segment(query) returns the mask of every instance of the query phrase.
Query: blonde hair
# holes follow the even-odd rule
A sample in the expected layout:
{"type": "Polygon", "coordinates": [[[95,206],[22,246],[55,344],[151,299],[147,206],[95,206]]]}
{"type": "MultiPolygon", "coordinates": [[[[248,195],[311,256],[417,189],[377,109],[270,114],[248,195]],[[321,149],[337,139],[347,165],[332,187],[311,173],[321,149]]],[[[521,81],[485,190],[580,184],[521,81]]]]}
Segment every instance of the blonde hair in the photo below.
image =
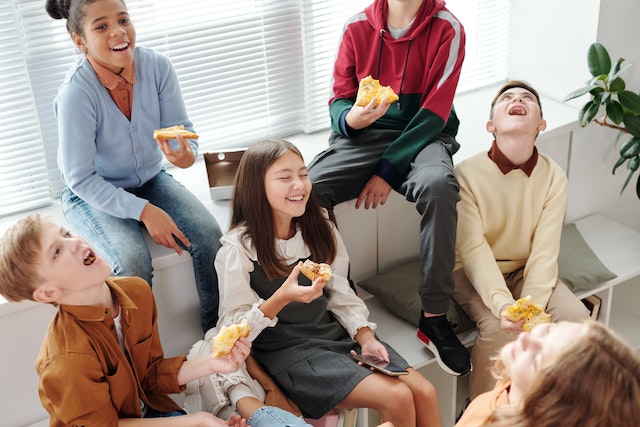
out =
{"type": "Polygon", "coordinates": [[[9,301],[16,302],[24,300],[33,300],[33,292],[42,280],[37,269],[41,248],[40,242],[43,219],[39,214],[32,214],[21,219],[7,230],[0,241],[0,294],[9,301]]]}
{"type": "Polygon", "coordinates": [[[640,412],[640,359],[622,339],[602,324],[589,320],[584,334],[560,356],[556,363],[542,370],[538,375],[537,381],[530,387],[520,407],[507,406],[496,410],[486,425],[493,427],[597,427],[601,426],[634,427],[638,425],[637,417],[640,412]]]}

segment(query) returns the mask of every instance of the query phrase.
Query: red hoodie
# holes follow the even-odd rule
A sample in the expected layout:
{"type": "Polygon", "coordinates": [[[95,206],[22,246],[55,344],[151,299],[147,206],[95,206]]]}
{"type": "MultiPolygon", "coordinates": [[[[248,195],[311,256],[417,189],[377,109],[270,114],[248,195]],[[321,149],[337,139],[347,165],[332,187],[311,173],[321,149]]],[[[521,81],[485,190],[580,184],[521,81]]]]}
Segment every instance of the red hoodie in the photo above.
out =
{"type": "Polygon", "coordinates": [[[373,129],[396,129],[404,131],[386,150],[376,173],[395,188],[405,180],[411,162],[421,149],[443,132],[455,137],[459,123],[453,108],[453,101],[464,57],[465,37],[463,26],[446,8],[443,0],[424,0],[413,23],[405,35],[397,39],[392,39],[387,26],[387,0],[376,0],[362,12],[353,16],[346,24],[343,30],[334,68],[330,109],[333,130],[349,137],[357,135],[347,135],[342,120],[355,101],[359,81],[370,74],[384,86],[390,85],[400,97],[398,103],[391,106],[386,114],[368,128],[373,129]]]}

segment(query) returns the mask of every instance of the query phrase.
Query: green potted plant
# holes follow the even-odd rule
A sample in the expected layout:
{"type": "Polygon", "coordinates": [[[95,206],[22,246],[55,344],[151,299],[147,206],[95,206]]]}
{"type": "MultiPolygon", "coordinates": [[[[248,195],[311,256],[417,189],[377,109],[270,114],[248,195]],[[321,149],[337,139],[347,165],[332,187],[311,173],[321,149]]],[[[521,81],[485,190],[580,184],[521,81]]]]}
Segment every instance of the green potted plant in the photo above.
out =
{"type": "MultiPolygon", "coordinates": [[[[640,167],[640,95],[626,88],[626,84],[621,75],[631,64],[624,64],[624,59],[620,58],[613,64],[609,54],[603,45],[599,43],[593,43],[589,48],[587,58],[588,68],[593,77],[586,82],[585,86],[574,91],[565,97],[564,102],[590,93],[590,100],[583,105],[579,113],[579,125],[584,127],[593,122],[601,126],[607,127],[617,131],[618,135],[616,142],[623,140],[619,150],[620,158],[614,163],[612,174],[625,163],[629,173],[621,189],[622,193],[640,167]]],[[[636,194],[640,199],[640,176],[636,182],[636,194]]]]}

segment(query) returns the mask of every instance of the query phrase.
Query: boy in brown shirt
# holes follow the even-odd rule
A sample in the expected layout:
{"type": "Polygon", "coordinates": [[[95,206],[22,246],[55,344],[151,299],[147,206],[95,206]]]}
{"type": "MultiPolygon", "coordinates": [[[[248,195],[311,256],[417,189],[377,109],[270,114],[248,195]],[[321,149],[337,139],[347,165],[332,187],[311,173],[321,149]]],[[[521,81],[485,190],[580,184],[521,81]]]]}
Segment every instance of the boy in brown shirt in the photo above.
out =
{"type": "Polygon", "coordinates": [[[246,420],[233,416],[227,422],[207,412],[186,415],[168,394],[181,392],[189,381],[211,374],[234,372],[240,368],[250,351],[250,342],[242,337],[229,355],[217,358],[211,357],[190,361],[183,357],[164,358],[157,327],[157,312],[151,289],[144,280],[136,277],[111,277],[111,266],[91,249],[84,239],[74,235],[35,213],[22,219],[8,230],[0,241],[0,293],[9,301],[32,300],[57,306],[58,310],[49,327],[36,362],[36,369],[40,378],[39,391],[41,400],[51,417],[50,426],[77,425],[140,425],[221,426],[246,426],[246,420]]]}

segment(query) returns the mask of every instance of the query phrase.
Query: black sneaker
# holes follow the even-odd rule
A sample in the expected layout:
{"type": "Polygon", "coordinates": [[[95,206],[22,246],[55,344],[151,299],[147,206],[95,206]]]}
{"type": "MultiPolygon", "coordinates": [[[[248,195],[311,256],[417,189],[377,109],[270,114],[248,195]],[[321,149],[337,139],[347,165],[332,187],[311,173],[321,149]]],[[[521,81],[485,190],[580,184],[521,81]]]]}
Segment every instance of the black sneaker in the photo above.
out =
{"type": "Polygon", "coordinates": [[[435,355],[437,361],[442,369],[446,372],[452,375],[464,375],[469,373],[472,369],[468,350],[462,344],[457,337],[445,315],[436,316],[427,318],[421,313],[417,335],[418,339],[435,355]]]}

